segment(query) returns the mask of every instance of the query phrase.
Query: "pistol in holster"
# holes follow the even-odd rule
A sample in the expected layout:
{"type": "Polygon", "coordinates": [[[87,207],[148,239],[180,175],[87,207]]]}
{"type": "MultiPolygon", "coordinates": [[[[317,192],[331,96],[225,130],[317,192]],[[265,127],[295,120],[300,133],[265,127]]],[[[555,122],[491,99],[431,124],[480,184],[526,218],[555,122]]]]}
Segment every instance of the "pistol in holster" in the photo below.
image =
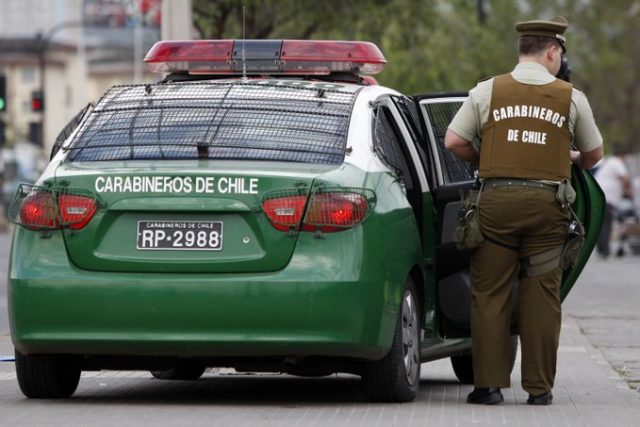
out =
{"type": "Polygon", "coordinates": [[[477,189],[461,190],[460,195],[462,204],[457,217],[458,223],[453,238],[458,250],[471,250],[477,248],[483,242],[484,238],[481,231],[478,209],[479,200],[482,189],[477,189]]]}
{"type": "Polygon", "coordinates": [[[567,207],[570,211],[571,217],[567,230],[568,234],[560,256],[560,267],[564,270],[575,266],[581,249],[585,241],[585,230],[583,225],[571,206],[576,201],[576,193],[569,180],[565,178],[560,183],[556,197],[558,201],[563,207],[567,207]]]}

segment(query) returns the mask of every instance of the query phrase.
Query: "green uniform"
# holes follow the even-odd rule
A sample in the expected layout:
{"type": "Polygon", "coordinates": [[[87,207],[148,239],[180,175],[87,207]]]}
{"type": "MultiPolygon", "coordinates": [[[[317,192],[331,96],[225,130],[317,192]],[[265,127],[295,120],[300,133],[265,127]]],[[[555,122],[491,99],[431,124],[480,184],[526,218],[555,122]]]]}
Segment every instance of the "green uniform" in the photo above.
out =
{"type": "Polygon", "coordinates": [[[512,286],[519,277],[518,324],[522,348],[522,385],[526,391],[535,396],[549,391],[553,386],[561,320],[560,295],[561,271],[559,267],[542,274],[523,276],[520,267],[522,261],[560,247],[567,238],[568,211],[557,202],[553,184],[570,175],[569,143],[574,142],[580,151],[590,151],[598,147],[602,141],[586,98],[568,84],[558,81],[541,65],[534,63],[520,63],[511,74],[481,82],[475,87],[448,128],[469,141],[481,135],[479,176],[485,182],[479,205],[479,218],[485,240],[481,246],[472,252],[472,335],[475,387],[509,387],[509,342],[512,286]],[[533,180],[544,185],[507,185],[509,178],[533,180]]]}

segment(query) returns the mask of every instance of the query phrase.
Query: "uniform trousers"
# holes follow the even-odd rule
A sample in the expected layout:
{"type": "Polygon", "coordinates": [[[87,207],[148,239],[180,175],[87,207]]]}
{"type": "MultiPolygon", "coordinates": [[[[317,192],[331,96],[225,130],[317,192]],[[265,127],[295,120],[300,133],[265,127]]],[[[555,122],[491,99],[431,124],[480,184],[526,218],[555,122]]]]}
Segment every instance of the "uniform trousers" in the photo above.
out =
{"type": "Polygon", "coordinates": [[[485,188],[481,195],[478,209],[481,228],[485,240],[471,255],[472,291],[471,325],[474,383],[475,387],[510,387],[510,329],[512,305],[511,300],[514,282],[519,279],[519,292],[517,308],[517,322],[521,345],[522,388],[535,397],[552,389],[554,381],[561,320],[560,288],[562,272],[560,268],[532,277],[521,277],[520,258],[541,254],[563,245],[566,241],[569,216],[568,209],[562,207],[556,199],[555,192],[544,189],[519,186],[485,188]]]}

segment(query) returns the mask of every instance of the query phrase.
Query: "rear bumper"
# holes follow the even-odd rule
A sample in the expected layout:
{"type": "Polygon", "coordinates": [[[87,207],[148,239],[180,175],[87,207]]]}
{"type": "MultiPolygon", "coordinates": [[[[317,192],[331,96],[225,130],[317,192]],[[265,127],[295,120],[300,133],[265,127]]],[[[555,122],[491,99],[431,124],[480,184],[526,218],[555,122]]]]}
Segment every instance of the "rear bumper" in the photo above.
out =
{"type": "Polygon", "coordinates": [[[381,358],[389,349],[405,278],[387,269],[377,260],[353,252],[353,245],[346,247],[344,253],[316,253],[312,236],[301,237],[294,255],[286,268],[278,272],[242,274],[194,274],[106,273],[79,270],[69,263],[61,235],[54,233],[49,239],[41,239],[37,233],[17,229],[14,238],[9,277],[9,311],[12,337],[16,348],[24,354],[48,353],[53,354],[168,356],[194,357],[328,356],[370,359],[381,358]],[[15,253],[16,248],[31,254],[27,257],[15,253]]]}

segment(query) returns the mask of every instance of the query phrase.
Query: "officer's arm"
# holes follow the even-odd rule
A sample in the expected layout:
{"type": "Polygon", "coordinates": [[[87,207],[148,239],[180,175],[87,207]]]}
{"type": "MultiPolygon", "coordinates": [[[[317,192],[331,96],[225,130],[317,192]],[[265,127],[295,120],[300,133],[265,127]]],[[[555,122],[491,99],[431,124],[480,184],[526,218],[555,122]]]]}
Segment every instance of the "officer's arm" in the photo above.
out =
{"type": "Polygon", "coordinates": [[[444,143],[445,147],[460,159],[476,164],[479,162],[479,154],[471,142],[463,138],[454,132],[448,129],[446,133],[444,143]]]}
{"type": "Polygon", "coordinates": [[[571,151],[571,159],[574,164],[581,168],[585,169],[589,169],[593,167],[603,156],[603,147],[604,146],[600,145],[593,150],[585,152],[571,151]]]}

